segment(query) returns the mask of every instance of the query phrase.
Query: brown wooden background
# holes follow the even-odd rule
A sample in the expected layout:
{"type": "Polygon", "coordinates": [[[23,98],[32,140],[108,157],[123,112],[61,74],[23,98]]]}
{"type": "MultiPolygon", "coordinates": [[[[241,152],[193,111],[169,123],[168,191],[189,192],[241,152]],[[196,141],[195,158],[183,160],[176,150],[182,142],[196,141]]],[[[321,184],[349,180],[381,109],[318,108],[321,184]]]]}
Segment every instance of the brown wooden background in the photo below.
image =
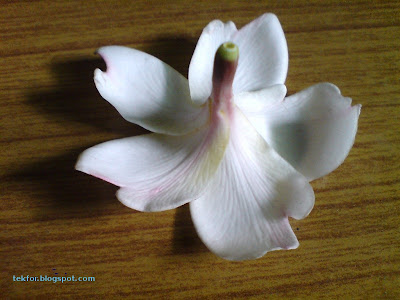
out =
{"type": "Polygon", "coordinates": [[[400,1],[223,1],[0,1],[0,148],[1,298],[63,298],[212,298],[259,297],[398,299],[400,292],[400,208],[399,67],[400,1]],[[92,52],[100,46],[114,44],[131,46],[155,55],[185,74],[196,42],[204,26],[213,19],[232,20],[240,27],[266,12],[277,13],[286,34],[290,55],[287,85],[290,95],[318,82],[328,81],[338,85],[344,95],[363,105],[356,143],[345,163],[333,173],[312,183],[316,194],[316,205],[309,217],[301,221],[290,221],[301,244],[297,250],[272,252],[257,261],[227,262],[210,253],[197,237],[191,222],[187,206],[161,213],[139,213],[125,207],[114,198],[116,187],[73,170],[77,155],[86,148],[106,140],[144,133],[142,129],[126,122],[98,95],[92,80],[94,67],[105,66],[92,52]],[[96,281],[83,283],[13,282],[13,275],[53,276],[55,272],[69,276],[95,276],[96,281]]]}

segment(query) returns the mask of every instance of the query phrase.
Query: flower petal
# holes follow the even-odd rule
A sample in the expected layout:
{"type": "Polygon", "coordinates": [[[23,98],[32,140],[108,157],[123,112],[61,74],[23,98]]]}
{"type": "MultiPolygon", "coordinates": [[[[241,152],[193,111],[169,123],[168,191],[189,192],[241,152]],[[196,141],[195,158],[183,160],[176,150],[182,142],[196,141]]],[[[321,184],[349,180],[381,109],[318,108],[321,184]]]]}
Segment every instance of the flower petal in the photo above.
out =
{"type": "MultiPolygon", "coordinates": [[[[339,89],[335,85],[328,83],[320,83],[289,97],[282,101],[279,96],[274,103],[263,100],[262,91],[255,93],[253,97],[247,94],[247,102],[251,102],[269,103],[257,112],[249,112],[245,105],[239,105],[256,129],[277,152],[295,168],[311,181],[332,172],[344,161],[354,143],[361,105],[351,106],[351,99],[342,96],[339,89]]],[[[246,102],[242,98],[238,103],[246,102]]]]}
{"type": "Polygon", "coordinates": [[[213,58],[218,47],[224,42],[231,41],[238,45],[240,53],[238,67],[233,87],[233,93],[239,93],[245,91],[252,91],[262,89],[275,84],[283,84],[286,78],[288,66],[288,52],[287,45],[283,30],[277,17],[273,14],[267,13],[248,24],[238,31],[234,23],[230,22],[224,23],[218,20],[213,21],[203,30],[193,55],[189,68],[189,82],[191,95],[193,100],[198,103],[203,103],[210,96],[212,88],[212,80],[213,61],[209,57],[213,58]]]}
{"type": "Polygon", "coordinates": [[[263,115],[271,109],[274,109],[279,102],[283,100],[287,92],[286,86],[282,84],[276,84],[278,85],[273,85],[265,89],[260,90],[255,92],[243,92],[238,94],[234,96],[234,102],[246,116],[257,117],[263,115]]]}
{"type": "Polygon", "coordinates": [[[232,36],[237,30],[235,24],[231,22],[224,23],[219,20],[214,20],[205,27],[199,39],[189,66],[189,81],[191,97],[197,103],[204,103],[207,98],[211,95],[212,87],[212,76],[215,53],[221,44],[230,40],[232,36]]]}
{"type": "Polygon", "coordinates": [[[222,158],[229,139],[229,129],[227,121],[222,120],[218,125],[206,126],[195,133],[180,137],[157,134],[151,134],[106,142],[88,149],[82,153],[76,165],[76,169],[107,181],[121,187],[117,194],[120,201],[127,206],[140,211],[158,211],[175,208],[199,196],[204,190],[207,184],[214,174],[222,158]]]}
{"type": "Polygon", "coordinates": [[[198,199],[190,203],[190,209],[195,227],[199,235],[208,248],[221,257],[231,260],[241,260],[257,258],[272,250],[281,249],[292,249],[298,247],[298,242],[288,222],[288,215],[300,220],[309,214],[314,204],[314,193],[306,178],[295,170],[271,148],[255,130],[240,112],[235,110],[235,119],[231,126],[231,138],[220,166],[214,178],[208,187],[207,192],[198,199]]]}
{"type": "Polygon", "coordinates": [[[273,14],[267,13],[248,24],[239,30],[233,37],[233,41],[239,48],[240,55],[239,56],[238,69],[235,78],[233,89],[234,94],[242,92],[259,90],[275,84],[283,84],[286,78],[288,67],[288,52],[287,45],[283,30],[277,17],[273,14]]]}
{"type": "Polygon", "coordinates": [[[107,69],[106,73],[96,68],[94,75],[95,84],[101,95],[116,108],[125,119],[154,132],[171,134],[175,135],[187,133],[205,124],[208,117],[208,111],[206,107],[200,108],[191,101],[188,83],[184,77],[172,68],[153,56],[137,50],[120,46],[109,46],[98,49],[98,53],[106,61],[107,69]]]}

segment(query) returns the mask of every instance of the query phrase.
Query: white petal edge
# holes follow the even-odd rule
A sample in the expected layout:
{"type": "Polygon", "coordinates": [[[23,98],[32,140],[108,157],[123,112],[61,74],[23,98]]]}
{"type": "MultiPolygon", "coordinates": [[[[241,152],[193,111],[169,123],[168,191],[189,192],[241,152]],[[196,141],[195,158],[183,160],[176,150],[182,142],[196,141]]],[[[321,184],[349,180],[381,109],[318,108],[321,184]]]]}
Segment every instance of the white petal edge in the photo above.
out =
{"type": "Polygon", "coordinates": [[[187,80],[175,70],[155,57],[137,50],[121,46],[108,46],[100,48],[97,52],[104,60],[107,66],[106,73],[97,68],[94,73],[94,79],[96,86],[102,97],[112,104],[125,119],[154,132],[178,135],[187,133],[204,125],[208,118],[208,108],[200,107],[192,102],[187,80]]]}
{"type": "Polygon", "coordinates": [[[219,46],[223,43],[230,40],[232,36],[237,30],[235,24],[231,22],[224,23],[219,20],[214,20],[205,27],[199,39],[189,66],[189,74],[188,74],[191,96],[194,102],[201,104],[204,103],[211,94],[212,88],[212,76],[215,54],[219,46]]]}
{"type": "Polygon", "coordinates": [[[279,249],[293,249],[298,247],[298,242],[288,222],[288,216],[300,219],[308,215],[314,204],[314,193],[306,178],[295,170],[272,149],[254,129],[240,111],[235,110],[235,119],[231,126],[231,138],[220,166],[206,193],[197,200],[190,202],[190,210],[195,227],[201,239],[212,252],[225,259],[232,260],[241,260],[254,259],[262,256],[267,252],[279,249]]]}
{"type": "Polygon", "coordinates": [[[265,91],[245,94],[246,99],[236,99],[238,105],[256,129],[275,150],[295,168],[311,181],[330,173],[343,163],[354,143],[361,109],[361,105],[351,106],[351,99],[341,95],[340,91],[335,85],[328,83],[320,83],[288,97],[282,101],[282,97],[276,98],[275,103],[264,97],[265,91]],[[252,111],[243,103],[254,102],[260,103],[258,112],[252,111]]]}
{"type": "Polygon", "coordinates": [[[229,138],[229,127],[227,121],[222,116],[218,125],[206,126],[195,133],[180,137],[157,134],[151,134],[127,138],[106,142],[85,150],[80,156],[76,165],[76,169],[104,180],[121,187],[117,193],[118,199],[125,205],[138,211],[160,211],[175,208],[188,202],[200,196],[213,176],[224,154],[229,138]]]}
{"type": "Polygon", "coordinates": [[[267,13],[258,18],[240,29],[237,33],[233,35],[233,42],[239,47],[239,58],[238,67],[233,85],[233,94],[259,90],[275,84],[283,84],[286,79],[288,67],[288,50],[285,35],[278,19],[275,14],[267,13]]]}

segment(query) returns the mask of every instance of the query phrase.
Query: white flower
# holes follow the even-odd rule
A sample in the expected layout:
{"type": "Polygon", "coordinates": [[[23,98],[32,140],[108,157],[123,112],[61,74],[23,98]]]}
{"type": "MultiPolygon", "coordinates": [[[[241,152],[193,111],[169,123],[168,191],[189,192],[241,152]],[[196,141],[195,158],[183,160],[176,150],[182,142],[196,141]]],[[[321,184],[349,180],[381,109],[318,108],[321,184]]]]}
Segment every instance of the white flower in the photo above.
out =
{"type": "Polygon", "coordinates": [[[75,168],[119,186],[117,197],[126,206],[142,211],[160,211],[174,208],[189,202],[192,218],[198,234],[210,250],[225,259],[238,260],[257,258],[272,250],[297,248],[298,242],[288,222],[288,217],[300,219],[308,215],[314,204],[314,194],[309,182],[332,171],[342,163],[353,145],[361,106],[352,106],[349,98],[342,97],[338,88],[328,83],[319,84],[286,98],[285,80],[288,66],[288,55],[286,41],[278,19],[272,14],[265,14],[239,30],[230,22],[213,21],[203,30],[189,67],[189,80],[156,58],[137,50],[116,46],[103,47],[97,51],[106,62],[107,72],[95,70],[95,83],[101,95],[115,107],[126,120],[140,125],[155,133],[106,142],[83,151],[75,168]],[[237,61],[237,48],[241,52],[237,61]]]}

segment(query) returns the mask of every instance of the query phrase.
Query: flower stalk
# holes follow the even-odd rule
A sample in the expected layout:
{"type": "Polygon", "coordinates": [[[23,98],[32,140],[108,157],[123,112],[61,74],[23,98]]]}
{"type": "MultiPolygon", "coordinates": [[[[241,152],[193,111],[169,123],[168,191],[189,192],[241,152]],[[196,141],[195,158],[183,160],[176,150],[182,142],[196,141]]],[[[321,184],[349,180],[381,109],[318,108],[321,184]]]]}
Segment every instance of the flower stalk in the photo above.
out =
{"type": "Polygon", "coordinates": [[[211,98],[213,102],[216,106],[218,110],[227,111],[229,115],[232,113],[232,102],[233,94],[232,89],[234,78],[238,64],[239,55],[239,51],[238,46],[231,42],[226,42],[221,45],[218,49],[215,55],[214,64],[213,74],[212,79],[213,86],[211,98]]]}

